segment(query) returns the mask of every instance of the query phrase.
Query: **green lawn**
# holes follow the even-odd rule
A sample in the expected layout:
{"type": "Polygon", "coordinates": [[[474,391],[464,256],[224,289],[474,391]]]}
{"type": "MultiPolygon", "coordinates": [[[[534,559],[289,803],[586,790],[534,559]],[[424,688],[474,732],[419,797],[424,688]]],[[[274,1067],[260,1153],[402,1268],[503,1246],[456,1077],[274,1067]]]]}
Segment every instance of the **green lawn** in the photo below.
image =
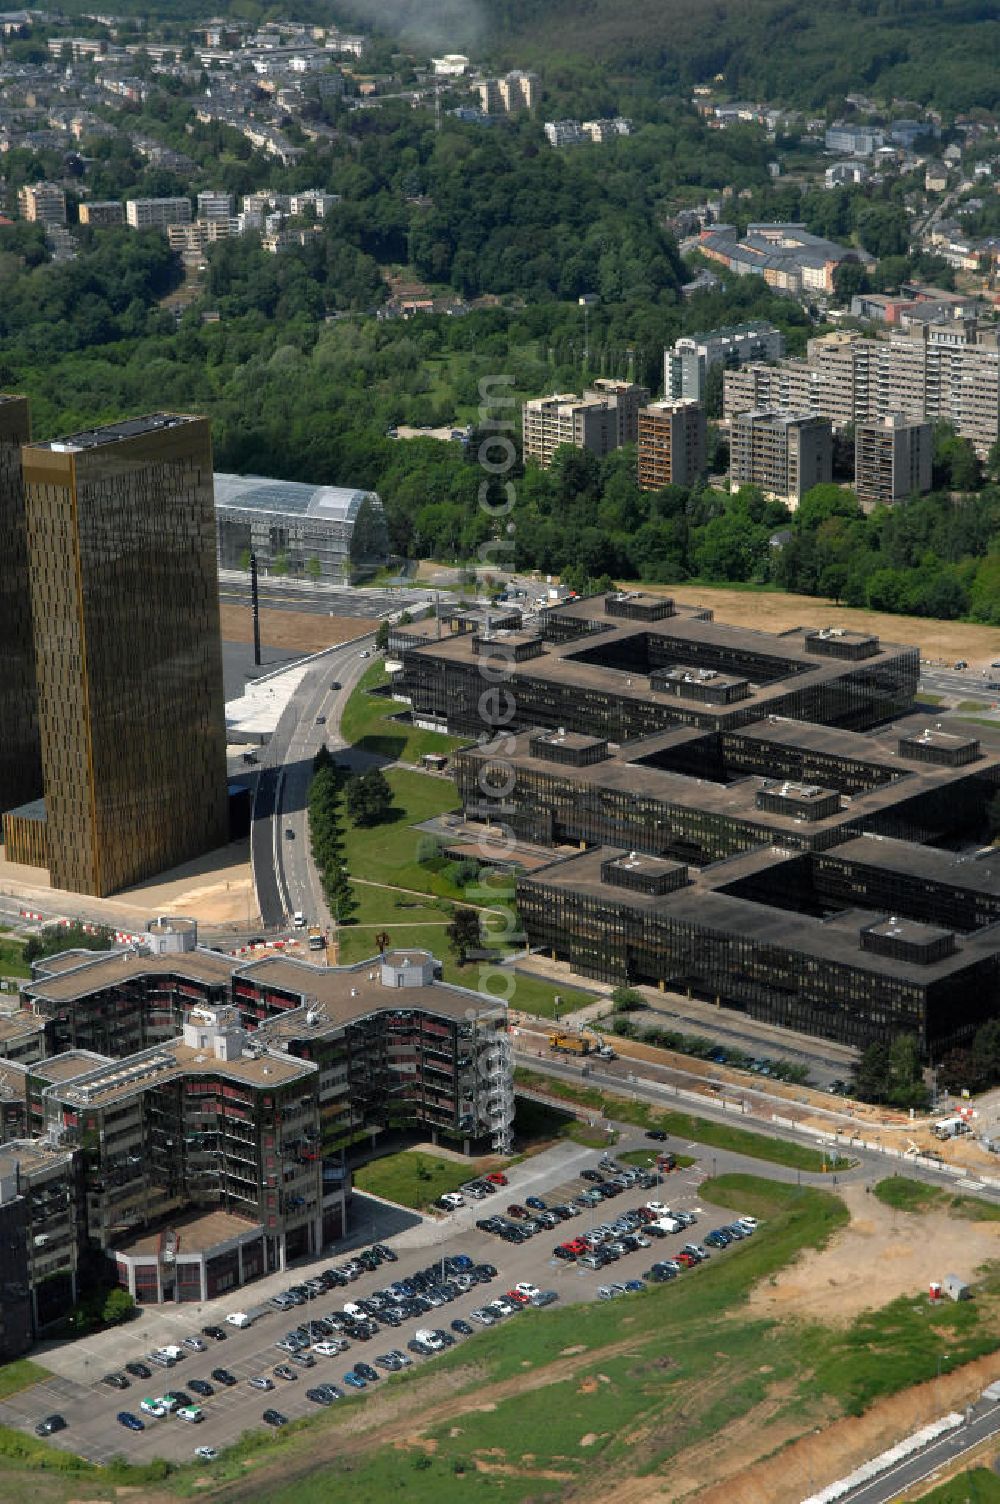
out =
{"type": "Polygon", "coordinates": [[[1000,1220],[1000,1207],[974,1197],[954,1194],[943,1188],[922,1183],[898,1174],[878,1182],[874,1188],[874,1195],[893,1208],[919,1214],[931,1210],[944,1211],[951,1215],[974,1221],[1000,1220]]]}
{"type": "MultiPolygon", "coordinates": [[[[593,1108],[607,1117],[645,1127],[660,1127],[675,1138],[691,1139],[709,1146],[743,1154],[768,1162],[820,1173],[832,1164],[830,1157],[815,1149],[782,1139],[773,1139],[761,1134],[724,1123],[716,1123],[684,1112],[662,1110],[654,1106],[533,1072],[519,1067],[515,1072],[516,1082],[549,1095],[593,1108]]],[[[842,1167],[852,1162],[841,1161],[842,1167]]]]}
{"type": "Polygon", "coordinates": [[[41,1365],[29,1359],[17,1359],[0,1366],[0,1399],[5,1399],[17,1392],[50,1377],[50,1371],[41,1365]]]}
{"type": "Polygon", "coordinates": [[[515,970],[514,977],[514,987],[510,1000],[511,1008],[537,1017],[564,1020],[575,1011],[601,1000],[596,995],[567,988],[515,970]]]}
{"type": "Polygon", "coordinates": [[[449,753],[468,742],[469,738],[457,738],[416,728],[408,723],[391,719],[405,712],[406,706],[381,696],[370,694],[371,690],[389,683],[383,661],[377,660],[366,669],[343,711],[340,730],[345,743],[396,760],[417,763],[425,753],[449,753]]]}
{"type": "Polygon", "coordinates": [[[15,936],[5,937],[0,940],[0,976],[27,977],[31,976],[31,967],[24,961],[23,950],[23,940],[15,936]]]}
{"type": "Polygon", "coordinates": [[[1000,1504],[1000,1478],[987,1468],[974,1468],[939,1486],[928,1493],[920,1495],[920,1504],[1000,1504]]]}
{"type": "Polygon", "coordinates": [[[386,823],[367,828],[354,826],[348,818],[344,822],[343,845],[346,866],[351,873],[370,882],[388,884],[425,893],[455,898],[462,895],[446,879],[415,860],[421,833],[412,827],[418,823],[455,810],[458,802],[456,789],[451,781],[404,769],[390,769],[386,774],[393,796],[396,818],[386,823]]]}
{"type": "Polygon", "coordinates": [[[385,1156],[360,1167],[354,1172],[353,1180],[355,1187],[401,1205],[419,1209],[427,1207],[443,1193],[457,1190],[462,1183],[475,1177],[482,1162],[470,1159],[459,1162],[421,1151],[407,1150],[385,1156]]]}

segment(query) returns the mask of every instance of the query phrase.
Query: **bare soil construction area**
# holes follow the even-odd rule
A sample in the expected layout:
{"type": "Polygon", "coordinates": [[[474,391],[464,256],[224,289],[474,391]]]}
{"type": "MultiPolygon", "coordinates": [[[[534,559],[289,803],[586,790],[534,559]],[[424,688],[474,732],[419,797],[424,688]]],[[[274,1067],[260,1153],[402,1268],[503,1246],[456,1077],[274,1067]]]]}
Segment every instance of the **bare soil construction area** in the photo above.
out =
{"type": "Polygon", "coordinates": [[[1000,1256],[1000,1222],[975,1222],[941,1213],[909,1213],[887,1206],[859,1183],[843,1187],[841,1194],[851,1213],[851,1221],[822,1251],[806,1254],[749,1295],[748,1310],[772,1317],[791,1315],[832,1325],[845,1325],[863,1311],[881,1307],[900,1296],[926,1293],[930,1282],[953,1272],[970,1281],[977,1267],[1000,1256]]]}
{"type": "MultiPolygon", "coordinates": [[[[270,647],[297,650],[307,653],[316,652],[363,635],[378,628],[378,619],[353,616],[327,616],[316,613],[278,610],[265,608],[260,611],[261,641],[270,647]]],[[[223,604],[221,608],[221,634],[224,641],[238,643],[250,643],[254,640],[250,606],[223,604]]]]}
{"type": "Polygon", "coordinates": [[[830,600],[782,592],[748,591],[696,585],[658,586],[641,585],[632,587],[663,592],[682,602],[710,606],[720,621],[775,632],[801,625],[816,626],[841,625],[876,632],[883,640],[920,645],[922,658],[952,661],[962,656],[976,665],[1000,657],[1000,628],[889,614],[841,606],[830,600]]]}

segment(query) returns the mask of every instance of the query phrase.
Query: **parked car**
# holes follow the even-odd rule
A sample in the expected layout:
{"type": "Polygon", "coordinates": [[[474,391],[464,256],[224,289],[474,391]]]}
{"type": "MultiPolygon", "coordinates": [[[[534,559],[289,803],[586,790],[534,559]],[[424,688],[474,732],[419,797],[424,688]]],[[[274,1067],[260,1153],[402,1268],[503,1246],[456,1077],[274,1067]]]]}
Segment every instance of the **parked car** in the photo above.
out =
{"type": "Polygon", "coordinates": [[[281,1412],[273,1408],[269,1408],[263,1412],[262,1418],[265,1424],[277,1428],[285,1426],[288,1422],[287,1417],[281,1412]]]}
{"type": "Polygon", "coordinates": [[[212,1461],[216,1459],[218,1455],[218,1448],[208,1445],[205,1445],[195,1448],[194,1455],[202,1461],[212,1461]]]}
{"type": "Polygon", "coordinates": [[[204,1380],[198,1379],[193,1379],[188,1381],[189,1388],[200,1397],[205,1398],[212,1396],[215,1392],[214,1388],[211,1384],[204,1380]]]}
{"type": "Polygon", "coordinates": [[[151,1369],[145,1364],[141,1362],[136,1361],[125,1364],[125,1371],[135,1377],[145,1379],[151,1378],[151,1369]]]}
{"type": "Polygon", "coordinates": [[[288,1365],[280,1362],[273,1370],[275,1376],[289,1382],[297,1380],[298,1376],[297,1372],[288,1365]]]}
{"type": "Polygon", "coordinates": [[[216,1382],[226,1387],[234,1387],[238,1382],[236,1378],[229,1370],[220,1367],[213,1370],[211,1376],[216,1382]]]}
{"type": "Polygon", "coordinates": [[[334,1401],[334,1396],[325,1388],[321,1388],[314,1387],[306,1390],[305,1395],[307,1399],[316,1404],[327,1406],[331,1405],[334,1401]]]}
{"type": "Polygon", "coordinates": [[[272,1391],[275,1387],[274,1381],[269,1376],[263,1375],[256,1375],[247,1380],[250,1387],[260,1391],[267,1392],[272,1391]]]}
{"type": "Polygon", "coordinates": [[[120,1390],[127,1389],[130,1385],[130,1381],[123,1373],[117,1372],[112,1372],[103,1376],[101,1382],[110,1387],[120,1390]]]}
{"type": "Polygon", "coordinates": [[[67,1422],[61,1414],[53,1413],[37,1423],[34,1429],[37,1436],[42,1437],[47,1437],[67,1428],[67,1422]]]}
{"type": "Polygon", "coordinates": [[[120,1424],[131,1431],[143,1431],[145,1428],[144,1422],[137,1416],[134,1413],[127,1411],[118,1412],[117,1419],[120,1424]]]}
{"type": "Polygon", "coordinates": [[[227,1340],[227,1333],[221,1326],[215,1325],[209,1325],[202,1328],[203,1334],[217,1342],[221,1342],[227,1340]]]}

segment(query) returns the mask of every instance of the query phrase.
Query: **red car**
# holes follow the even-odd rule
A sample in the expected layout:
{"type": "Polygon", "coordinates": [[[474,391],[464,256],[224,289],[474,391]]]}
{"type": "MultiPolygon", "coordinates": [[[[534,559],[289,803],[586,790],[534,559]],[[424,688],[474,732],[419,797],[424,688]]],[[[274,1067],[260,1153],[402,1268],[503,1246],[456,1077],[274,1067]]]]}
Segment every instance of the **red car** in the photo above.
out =
{"type": "Polygon", "coordinates": [[[529,1297],[522,1292],[515,1289],[511,1289],[506,1292],[506,1298],[513,1301],[519,1305],[527,1305],[529,1297]]]}
{"type": "Polygon", "coordinates": [[[698,1261],[691,1255],[682,1251],[676,1255],[677,1262],[681,1263],[684,1267],[689,1268],[693,1267],[698,1261]]]}
{"type": "Polygon", "coordinates": [[[526,1208],[518,1203],[511,1203],[507,1208],[507,1215],[513,1218],[520,1219],[527,1218],[529,1214],[526,1208]]]}
{"type": "Polygon", "coordinates": [[[494,1185],[501,1186],[506,1186],[508,1183],[508,1178],[503,1172],[495,1171],[487,1174],[484,1178],[494,1185]]]}

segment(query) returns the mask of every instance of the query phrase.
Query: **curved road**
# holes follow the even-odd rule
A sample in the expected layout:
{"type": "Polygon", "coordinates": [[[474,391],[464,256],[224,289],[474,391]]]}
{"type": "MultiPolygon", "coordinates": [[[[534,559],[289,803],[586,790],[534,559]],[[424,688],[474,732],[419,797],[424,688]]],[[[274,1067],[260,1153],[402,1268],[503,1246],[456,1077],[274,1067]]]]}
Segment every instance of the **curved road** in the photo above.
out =
{"type": "MultiPolygon", "coordinates": [[[[373,633],[331,650],[307,672],[286,707],[265,750],[255,794],[251,838],[251,855],[257,900],[263,926],[268,929],[283,927],[295,912],[302,912],[308,921],[329,929],[330,920],[309,849],[307,800],[313,757],[324,743],[333,751],[344,746],[338,735],[340,717],[348,697],[372,659],[373,633]]],[[[378,759],[360,752],[346,759],[360,767],[378,759]]]]}

